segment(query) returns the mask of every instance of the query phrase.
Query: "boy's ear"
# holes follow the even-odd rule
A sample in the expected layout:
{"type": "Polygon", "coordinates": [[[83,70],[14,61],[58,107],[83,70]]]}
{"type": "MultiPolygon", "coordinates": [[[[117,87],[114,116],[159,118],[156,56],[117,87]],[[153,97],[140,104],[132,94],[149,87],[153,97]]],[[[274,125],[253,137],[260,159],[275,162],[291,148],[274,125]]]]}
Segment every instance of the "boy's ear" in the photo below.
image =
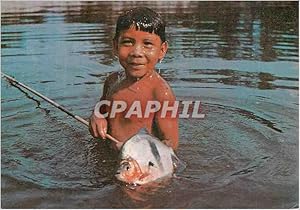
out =
{"type": "Polygon", "coordinates": [[[161,49],[160,53],[159,60],[162,60],[166,54],[168,49],[168,42],[166,41],[161,44],[161,49]]]}

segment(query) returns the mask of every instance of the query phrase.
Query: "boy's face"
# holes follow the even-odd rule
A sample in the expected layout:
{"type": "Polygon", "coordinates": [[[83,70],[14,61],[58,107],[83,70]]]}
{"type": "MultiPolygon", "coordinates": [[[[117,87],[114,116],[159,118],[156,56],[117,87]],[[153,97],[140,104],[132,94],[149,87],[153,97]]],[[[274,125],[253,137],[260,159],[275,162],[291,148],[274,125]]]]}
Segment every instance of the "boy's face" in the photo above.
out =
{"type": "Polygon", "coordinates": [[[154,70],[157,63],[160,60],[165,56],[168,47],[166,42],[162,43],[160,38],[157,34],[142,31],[138,31],[133,27],[129,28],[129,29],[122,32],[119,37],[114,43],[114,49],[119,58],[120,63],[126,71],[127,76],[138,78],[142,77],[148,73],[150,73],[154,70]]]}

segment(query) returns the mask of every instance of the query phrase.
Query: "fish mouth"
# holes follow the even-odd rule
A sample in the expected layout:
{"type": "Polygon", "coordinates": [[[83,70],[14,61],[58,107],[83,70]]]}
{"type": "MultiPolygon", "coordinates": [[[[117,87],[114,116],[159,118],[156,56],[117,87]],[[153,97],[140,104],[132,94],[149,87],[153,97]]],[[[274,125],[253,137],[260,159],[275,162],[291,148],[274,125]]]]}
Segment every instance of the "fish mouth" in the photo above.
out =
{"type": "Polygon", "coordinates": [[[120,168],[119,167],[116,171],[114,176],[118,178],[118,179],[122,177],[123,177],[122,174],[122,169],[120,168]]]}
{"type": "Polygon", "coordinates": [[[114,175],[116,179],[122,182],[128,183],[127,182],[121,174],[122,173],[117,173],[114,175]]]}
{"type": "Polygon", "coordinates": [[[114,176],[119,180],[120,180],[121,176],[120,172],[117,173],[116,172],[114,176]]]}
{"type": "Polygon", "coordinates": [[[122,172],[119,168],[117,171],[116,171],[114,176],[118,178],[118,179],[121,178],[122,174],[121,176],[122,172]]]}

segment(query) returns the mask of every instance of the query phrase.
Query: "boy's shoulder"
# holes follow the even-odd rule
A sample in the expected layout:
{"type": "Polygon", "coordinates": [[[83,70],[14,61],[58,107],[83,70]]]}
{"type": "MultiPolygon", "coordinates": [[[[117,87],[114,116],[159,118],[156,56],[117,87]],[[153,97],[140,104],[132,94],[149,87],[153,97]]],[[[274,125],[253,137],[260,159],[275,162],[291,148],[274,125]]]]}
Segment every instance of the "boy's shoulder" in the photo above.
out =
{"type": "Polygon", "coordinates": [[[153,89],[156,99],[161,100],[175,100],[175,95],[172,90],[172,89],[166,80],[161,76],[157,73],[155,73],[155,80],[156,80],[153,85],[153,89]]]}
{"type": "Polygon", "coordinates": [[[105,81],[106,83],[110,83],[115,81],[119,79],[120,79],[120,78],[125,76],[125,73],[122,71],[118,71],[110,73],[109,74],[106,79],[105,81]]]}
{"type": "Polygon", "coordinates": [[[159,73],[155,72],[154,75],[154,81],[155,79],[154,84],[155,82],[154,87],[154,88],[161,89],[161,88],[165,89],[166,88],[170,88],[169,84],[168,83],[159,73]]]}
{"type": "Polygon", "coordinates": [[[105,86],[108,88],[110,88],[118,85],[126,76],[125,77],[125,72],[123,71],[115,71],[117,72],[113,72],[109,74],[105,80],[104,85],[105,86]]]}
{"type": "Polygon", "coordinates": [[[104,97],[108,97],[108,96],[113,93],[112,92],[118,85],[120,81],[124,76],[123,74],[126,74],[119,71],[115,72],[113,72],[109,74],[105,80],[104,85],[103,95],[104,97]]]}

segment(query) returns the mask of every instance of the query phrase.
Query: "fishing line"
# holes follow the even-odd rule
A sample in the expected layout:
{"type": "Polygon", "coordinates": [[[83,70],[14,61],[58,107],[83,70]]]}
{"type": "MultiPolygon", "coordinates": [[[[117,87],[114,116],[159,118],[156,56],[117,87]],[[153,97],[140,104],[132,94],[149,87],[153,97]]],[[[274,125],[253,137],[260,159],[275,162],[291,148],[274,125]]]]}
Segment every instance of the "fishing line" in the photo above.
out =
{"type": "MultiPolygon", "coordinates": [[[[13,78],[13,77],[7,75],[2,72],[1,73],[2,77],[3,77],[8,80],[11,84],[17,86],[17,85],[20,86],[29,91],[35,95],[41,98],[55,107],[59,109],[67,114],[77,120],[83,124],[87,126],[89,126],[89,122],[88,122],[79,116],[76,115],[72,113],[68,110],[54,101],[50,99],[38,92],[29,87],[13,78]]],[[[106,133],[106,137],[116,143],[120,143],[120,141],[119,141],[110,135],[106,133]]]]}

